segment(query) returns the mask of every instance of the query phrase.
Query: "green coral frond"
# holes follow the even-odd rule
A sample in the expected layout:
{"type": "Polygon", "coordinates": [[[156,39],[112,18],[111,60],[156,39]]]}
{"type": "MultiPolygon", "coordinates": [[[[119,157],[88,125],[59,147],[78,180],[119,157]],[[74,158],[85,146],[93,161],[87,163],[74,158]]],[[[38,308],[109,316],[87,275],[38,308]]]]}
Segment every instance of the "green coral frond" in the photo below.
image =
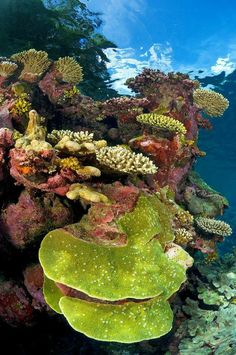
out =
{"type": "Polygon", "coordinates": [[[22,64],[23,66],[23,70],[22,70],[20,78],[25,79],[29,76],[36,79],[42,75],[49,67],[51,63],[51,62],[48,58],[48,54],[44,51],[38,51],[34,49],[30,49],[25,51],[15,54],[11,57],[11,59],[22,64]]]}
{"type": "Polygon", "coordinates": [[[186,134],[187,131],[183,123],[171,117],[163,115],[152,113],[147,113],[149,114],[144,114],[137,116],[137,121],[143,124],[147,124],[153,126],[163,129],[165,129],[178,134],[186,134]]]}

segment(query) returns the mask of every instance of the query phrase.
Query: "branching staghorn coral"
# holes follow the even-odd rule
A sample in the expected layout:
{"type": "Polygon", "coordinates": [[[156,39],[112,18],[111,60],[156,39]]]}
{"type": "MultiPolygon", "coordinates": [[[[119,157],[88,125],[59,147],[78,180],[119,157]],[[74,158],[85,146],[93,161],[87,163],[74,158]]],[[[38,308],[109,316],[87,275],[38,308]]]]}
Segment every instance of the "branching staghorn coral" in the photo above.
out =
{"type": "Polygon", "coordinates": [[[62,80],[68,83],[73,84],[77,84],[82,81],[83,77],[82,69],[80,65],[78,64],[74,58],[70,57],[62,57],[64,58],[59,58],[55,63],[56,70],[61,74],[62,80]]]}
{"type": "Polygon", "coordinates": [[[48,55],[46,52],[42,51],[38,51],[34,49],[30,49],[25,51],[15,54],[11,57],[11,59],[22,64],[23,65],[23,69],[20,76],[21,79],[31,82],[37,81],[40,77],[49,67],[51,63],[52,62],[48,59],[48,55]]]}
{"type": "Polygon", "coordinates": [[[128,149],[120,146],[113,147],[106,147],[96,150],[96,157],[100,164],[114,171],[131,174],[153,174],[157,172],[157,168],[152,161],[141,153],[136,154],[128,149]]]}
{"type": "Polygon", "coordinates": [[[212,90],[196,89],[193,94],[193,96],[194,104],[204,111],[204,112],[210,116],[214,117],[218,117],[223,115],[224,111],[228,108],[229,104],[229,101],[221,94],[217,93],[212,90]]]}
{"type": "Polygon", "coordinates": [[[87,131],[83,131],[75,132],[68,130],[54,130],[46,136],[51,143],[56,144],[60,141],[60,140],[66,136],[67,136],[71,139],[70,140],[77,142],[79,144],[86,142],[92,142],[94,134],[87,131]]]}
{"type": "Polygon", "coordinates": [[[19,66],[15,63],[10,61],[0,61],[0,76],[5,77],[3,78],[7,78],[9,77],[15,72],[18,67],[19,66]]]}
{"type": "Polygon", "coordinates": [[[184,125],[179,121],[167,116],[150,113],[148,114],[144,114],[137,116],[137,121],[143,124],[146,124],[154,126],[163,129],[165,129],[178,134],[186,134],[187,131],[184,125]]]}
{"type": "Polygon", "coordinates": [[[207,233],[212,234],[218,235],[224,237],[229,236],[232,234],[232,230],[229,224],[226,223],[222,221],[209,218],[199,217],[195,219],[196,225],[202,230],[207,233]]]}

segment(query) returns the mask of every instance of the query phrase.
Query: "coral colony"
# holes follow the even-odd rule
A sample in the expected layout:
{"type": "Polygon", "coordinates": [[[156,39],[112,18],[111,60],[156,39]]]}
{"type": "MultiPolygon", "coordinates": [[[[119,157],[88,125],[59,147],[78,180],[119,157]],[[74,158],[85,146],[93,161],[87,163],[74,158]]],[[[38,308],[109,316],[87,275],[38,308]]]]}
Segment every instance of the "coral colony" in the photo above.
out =
{"type": "MultiPolygon", "coordinates": [[[[199,83],[180,73],[165,74],[157,70],[146,69],[136,77],[128,80],[126,85],[136,93],[136,97],[117,97],[101,103],[79,93],[79,84],[83,78],[82,68],[73,58],[67,57],[51,62],[46,52],[31,49],[7,58],[0,58],[0,134],[1,258],[6,261],[14,255],[29,255],[29,251],[39,249],[39,264],[36,258],[15,266],[23,277],[16,278],[3,273],[0,285],[0,317],[9,325],[33,324],[40,312],[56,312],[62,315],[75,330],[97,340],[130,343],[161,337],[173,328],[173,301],[187,282],[186,270],[192,267],[197,249],[212,260],[216,257],[216,245],[232,233],[230,226],[216,217],[222,215],[229,202],[206,184],[193,170],[196,158],[206,156],[197,145],[199,128],[210,128],[211,124],[205,115],[216,117],[223,115],[229,104],[221,94],[199,88],[199,83]]],[[[212,278],[209,272],[209,284],[199,281],[199,297],[207,304],[219,304],[220,310],[210,327],[216,327],[221,318],[233,307],[229,300],[236,296],[229,294],[232,281],[212,269],[212,278]]],[[[185,309],[187,315],[193,315],[192,322],[204,322],[204,327],[197,337],[201,345],[207,337],[214,343],[214,334],[208,326],[212,311],[197,311],[198,302],[189,299],[185,309]]],[[[195,336],[197,331],[189,319],[179,329],[185,336],[180,343],[180,349],[192,349],[188,335],[195,336]]]]}

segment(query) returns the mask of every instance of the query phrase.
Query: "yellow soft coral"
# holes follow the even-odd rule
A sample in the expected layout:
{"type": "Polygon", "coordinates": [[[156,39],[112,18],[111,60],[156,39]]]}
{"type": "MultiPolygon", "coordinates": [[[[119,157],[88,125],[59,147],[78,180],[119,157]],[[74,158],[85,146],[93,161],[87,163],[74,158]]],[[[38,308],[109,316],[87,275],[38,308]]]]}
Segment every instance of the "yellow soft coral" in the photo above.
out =
{"type": "Polygon", "coordinates": [[[77,63],[75,59],[71,57],[62,57],[64,58],[59,58],[55,63],[56,70],[61,74],[62,80],[68,83],[73,84],[78,84],[83,79],[83,75],[81,66],[77,63]]]}
{"type": "Polygon", "coordinates": [[[221,94],[215,92],[211,90],[197,89],[193,92],[193,96],[194,104],[204,111],[204,112],[210,116],[214,117],[218,117],[223,115],[224,111],[228,108],[229,104],[229,101],[221,94]]]}
{"type": "Polygon", "coordinates": [[[31,110],[32,105],[31,104],[28,100],[28,95],[24,93],[19,96],[14,103],[14,104],[11,110],[11,113],[15,114],[16,116],[20,116],[27,113],[31,110]]]}
{"type": "Polygon", "coordinates": [[[30,49],[13,55],[11,59],[22,64],[23,65],[23,69],[20,76],[21,79],[31,82],[38,80],[41,75],[47,70],[51,62],[48,58],[48,54],[44,51],[38,51],[34,49],[30,49]]]}
{"type": "Polygon", "coordinates": [[[171,117],[159,114],[151,113],[147,114],[144,114],[137,116],[137,121],[141,123],[151,125],[156,127],[174,132],[178,134],[186,134],[187,131],[184,125],[180,121],[176,120],[171,117]]]}

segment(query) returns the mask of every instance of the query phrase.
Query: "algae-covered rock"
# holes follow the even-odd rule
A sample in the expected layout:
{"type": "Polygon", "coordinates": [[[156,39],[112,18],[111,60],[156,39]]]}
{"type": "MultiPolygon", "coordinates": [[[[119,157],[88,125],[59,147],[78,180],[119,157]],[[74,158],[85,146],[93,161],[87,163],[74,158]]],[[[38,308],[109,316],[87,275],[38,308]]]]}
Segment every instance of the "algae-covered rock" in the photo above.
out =
{"type": "MultiPolygon", "coordinates": [[[[51,232],[46,236],[41,245],[39,256],[41,264],[47,277],[44,289],[46,300],[54,310],[62,312],[73,328],[93,338],[107,341],[132,342],[159,337],[169,331],[172,325],[172,314],[168,300],[180,287],[186,278],[185,269],[177,260],[171,260],[165,253],[157,237],[163,233],[167,233],[167,242],[172,241],[174,237],[170,230],[171,216],[166,213],[163,217],[157,207],[159,202],[158,197],[141,195],[133,211],[125,214],[116,221],[117,228],[127,236],[127,244],[118,246],[106,244],[98,244],[95,239],[89,242],[80,238],[74,236],[70,231],[75,231],[76,225],[69,226],[66,230],[58,229],[51,232]],[[88,299],[74,298],[62,295],[55,284],[60,283],[85,294],[88,299]]],[[[190,256],[186,252],[186,258],[190,256]]]]}

